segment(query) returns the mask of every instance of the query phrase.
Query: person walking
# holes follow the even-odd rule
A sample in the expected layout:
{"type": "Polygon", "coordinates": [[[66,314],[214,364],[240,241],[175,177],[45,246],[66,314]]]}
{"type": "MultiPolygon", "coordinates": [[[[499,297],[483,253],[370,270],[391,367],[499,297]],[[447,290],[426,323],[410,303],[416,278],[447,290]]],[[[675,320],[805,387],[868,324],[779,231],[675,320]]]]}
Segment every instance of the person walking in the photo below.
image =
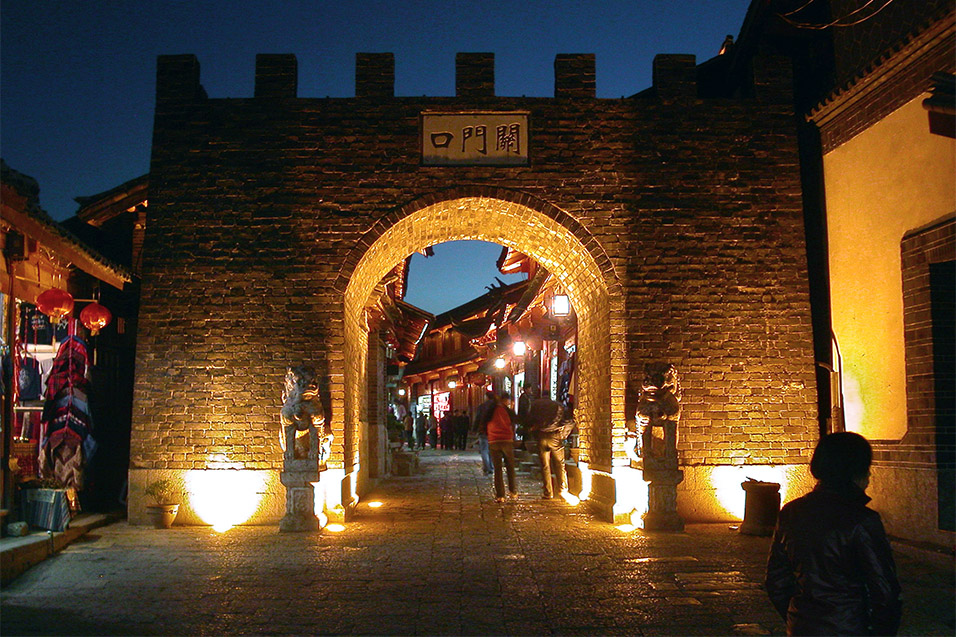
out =
{"type": "Polygon", "coordinates": [[[413,431],[414,426],[412,416],[410,413],[406,413],[403,418],[403,427],[406,445],[408,450],[411,451],[414,449],[413,431]]]}
{"type": "Polygon", "coordinates": [[[487,431],[487,425],[497,405],[497,401],[495,393],[489,390],[486,394],[486,399],[478,408],[472,426],[472,432],[477,434],[477,442],[482,462],[482,470],[485,475],[491,474],[493,470],[488,442],[487,431]]]}
{"type": "Polygon", "coordinates": [[[416,422],[416,439],[418,447],[423,450],[425,448],[426,432],[426,426],[427,418],[423,413],[419,413],[416,422]]]}
{"type": "Polygon", "coordinates": [[[468,433],[470,422],[467,413],[463,410],[457,413],[455,421],[455,448],[463,452],[466,448],[468,433]]]}
{"type": "Polygon", "coordinates": [[[497,400],[490,418],[487,423],[487,439],[493,467],[496,502],[505,502],[503,471],[503,463],[507,472],[509,497],[514,498],[518,497],[516,482],[514,450],[514,432],[513,413],[510,408],[511,395],[505,392],[497,400]]]}
{"type": "Polygon", "coordinates": [[[427,434],[429,443],[433,449],[438,449],[438,421],[434,415],[429,415],[428,420],[428,430],[427,434]]]}
{"type": "Polygon", "coordinates": [[[857,433],[841,432],[824,436],[816,446],[810,464],[811,473],[819,482],[810,493],[787,504],[780,511],[767,565],[766,590],[774,606],[786,622],[788,635],[897,635],[901,617],[900,587],[891,550],[879,514],[866,506],[870,499],[864,492],[869,483],[872,450],[867,440],[857,433]]]}
{"type": "Polygon", "coordinates": [[[453,428],[454,417],[452,411],[449,410],[444,412],[439,422],[440,442],[442,448],[449,451],[452,447],[454,437],[453,428]]]}
{"type": "Polygon", "coordinates": [[[532,401],[538,397],[538,393],[528,385],[524,383],[521,393],[516,402],[516,439],[522,441],[527,440],[529,436],[528,413],[532,401]]]}
{"type": "Polygon", "coordinates": [[[565,489],[567,483],[565,466],[564,439],[562,422],[571,418],[563,404],[549,398],[539,398],[531,401],[526,418],[526,427],[530,429],[537,438],[538,452],[541,464],[544,499],[553,499],[555,495],[552,479],[552,470],[556,473],[557,491],[560,495],[565,489]]]}

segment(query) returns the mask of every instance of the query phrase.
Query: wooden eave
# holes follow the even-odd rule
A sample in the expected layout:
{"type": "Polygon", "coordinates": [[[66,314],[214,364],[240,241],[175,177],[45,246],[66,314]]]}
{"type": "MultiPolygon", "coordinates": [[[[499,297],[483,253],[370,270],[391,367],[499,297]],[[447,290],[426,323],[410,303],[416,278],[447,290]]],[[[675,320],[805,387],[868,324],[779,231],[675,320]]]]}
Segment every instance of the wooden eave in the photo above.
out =
{"type": "Polygon", "coordinates": [[[120,214],[141,205],[147,205],[149,184],[149,175],[147,174],[125,183],[110,190],[96,195],[74,198],[81,205],[76,214],[82,221],[94,226],[99,226],[120,214]]]}
{"type": "Polygon", "coordinates": [[[95,278],[120,290],[131,280],[130,275],[119,268],[111,266],[97,257],[93,251],[66,234],[67,233],[53,222],[45,222],[26,210],[9,205],[7,194],[15,192],[11,187],[0,202],[1,218],[29,238],[33,239],[53,252],[60,258],[95,278]]]}

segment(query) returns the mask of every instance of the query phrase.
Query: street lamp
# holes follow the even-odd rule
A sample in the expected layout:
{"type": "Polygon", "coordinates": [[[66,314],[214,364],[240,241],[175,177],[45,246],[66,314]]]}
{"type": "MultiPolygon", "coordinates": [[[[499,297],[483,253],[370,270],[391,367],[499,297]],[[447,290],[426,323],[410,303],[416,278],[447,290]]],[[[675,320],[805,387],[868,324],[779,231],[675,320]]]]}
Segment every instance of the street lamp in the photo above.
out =
{"type": "Polygon", "coordinates": [[[519,340],[514,342],[513,347],[513,351],[514,355],[520,357],[525,355],[527,347],[524,341],[519,340]]]}
{"type": "Polygon", "coordinates": [[[552,299],[552,313],[556,316],[567,316],[570,312],[570,306],[569,297],[565,294],[555,294],[552,299]]]}
{"type": "Polygon", "coordinates": [[[505,367],[506,363],[505,359],[504,358],[498,357],[494,362],[494,367],[499,370],[503,369],[505,367]]]}

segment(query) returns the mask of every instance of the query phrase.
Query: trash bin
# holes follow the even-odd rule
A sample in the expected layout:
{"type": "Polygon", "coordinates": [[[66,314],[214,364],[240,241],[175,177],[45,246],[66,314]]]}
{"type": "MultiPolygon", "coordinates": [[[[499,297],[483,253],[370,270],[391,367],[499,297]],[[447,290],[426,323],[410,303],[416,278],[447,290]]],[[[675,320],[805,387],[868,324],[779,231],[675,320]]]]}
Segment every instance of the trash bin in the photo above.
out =
{"type": "Polygon", "coordinates": [[[769,536],[773,534],[775,528],[780,507],[780,484],[749,479],[740,484],[745,493],[745,508],[744,519],[738,530],[743,534],[762,536],[769,536]]]}

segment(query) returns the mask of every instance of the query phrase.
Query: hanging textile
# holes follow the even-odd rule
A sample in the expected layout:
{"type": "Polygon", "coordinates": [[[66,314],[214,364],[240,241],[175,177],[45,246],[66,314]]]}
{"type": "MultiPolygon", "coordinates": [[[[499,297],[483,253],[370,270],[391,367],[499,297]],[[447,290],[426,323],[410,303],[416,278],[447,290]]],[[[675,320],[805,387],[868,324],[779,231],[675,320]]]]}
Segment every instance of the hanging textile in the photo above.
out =
{"type": "Polygon", "coordinates": [[[70,336],[59,345],[46,385],[45,401],[41,423],[41,433],[39,455],[40,476],[46,478],[54,478],[67,488],[83,489],[84,468],[96,450],[96,444],[92,436],[93,424],[88,402],[89,381],[86,377],[89,359],[86,343],[74,335],[70,336]]]}

